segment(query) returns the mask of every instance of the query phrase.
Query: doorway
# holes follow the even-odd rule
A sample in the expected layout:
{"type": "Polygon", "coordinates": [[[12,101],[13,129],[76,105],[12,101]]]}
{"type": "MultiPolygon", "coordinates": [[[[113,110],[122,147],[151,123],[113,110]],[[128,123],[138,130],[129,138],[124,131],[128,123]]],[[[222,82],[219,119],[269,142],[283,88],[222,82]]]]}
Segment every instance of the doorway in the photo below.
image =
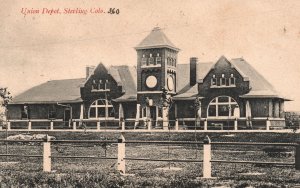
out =
{"type": "Polygon", "coordinates": [[[71,115],[72,111],[71,108],[65,108],[64,113],[64,119],[63,119],[65,127],[69,127],[70,129],[71,125],[72,113],[71,115]]]}

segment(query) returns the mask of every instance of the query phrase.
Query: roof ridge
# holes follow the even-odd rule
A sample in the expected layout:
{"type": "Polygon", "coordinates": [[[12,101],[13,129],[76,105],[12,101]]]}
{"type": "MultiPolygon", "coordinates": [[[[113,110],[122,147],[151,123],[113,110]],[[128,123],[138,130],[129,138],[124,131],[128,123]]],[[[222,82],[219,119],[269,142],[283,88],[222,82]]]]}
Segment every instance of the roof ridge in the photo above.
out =
{"type": "Polygon", "coordinates": [[[49,80],[45,82],[42,83],[52,82],[50,81],[56,81],[69,80],[74,80],[85,79],[87,78],[68,78],[66,79],[59,79],[49,80]]]}

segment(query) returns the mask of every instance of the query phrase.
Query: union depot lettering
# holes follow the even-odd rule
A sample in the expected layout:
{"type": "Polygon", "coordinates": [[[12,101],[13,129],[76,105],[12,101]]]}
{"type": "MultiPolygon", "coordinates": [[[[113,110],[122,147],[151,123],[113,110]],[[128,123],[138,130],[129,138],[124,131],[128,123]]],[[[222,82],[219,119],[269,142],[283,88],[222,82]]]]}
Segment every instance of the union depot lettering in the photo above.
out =
{"type": "MultiPolygon", "coordinates": [[[[247,129],[261,129],[284,128],[285,124],[284,115],[284,102],[288,100],[279,94],[269,82],[260,74],[243,58],[228,59],[222,55],[216,62],[201,62],[195,57],[191,57],[189,63],[183,64],[177,61],[180,50],[170,41],[160,28],[154,28],[149,35],[136,46],[137,58],[136,66],[106,66],[101,63],[97,66],[90,66],[86,68],[86,78],[59,80],[52,80],[32,88],[15,97],[8,107],[8,121],[21,120],[32,121],[36,120],[63,121],[56,127],[67,128],[74,122],[85,122],[84,126],[92,126],[96,123],[107,126],[120,125],[125,122],[125,129],[136,129],[140,128],[155,129],[196,129],[203,130],[224,129],[228,130],[247,129]]],[[[47,128],[49,123],[45,123],[47,128]]]]}

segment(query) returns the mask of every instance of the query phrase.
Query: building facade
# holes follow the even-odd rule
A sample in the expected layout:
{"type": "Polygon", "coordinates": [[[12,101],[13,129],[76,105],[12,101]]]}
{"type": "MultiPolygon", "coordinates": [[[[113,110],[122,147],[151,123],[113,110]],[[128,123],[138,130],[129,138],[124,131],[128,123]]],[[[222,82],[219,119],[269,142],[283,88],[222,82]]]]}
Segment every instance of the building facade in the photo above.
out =
{"type": "MultiPolygon", "coordinates": [[[[201,62],[195,57],[191,57],[189,63],[184,64],[178,63],[177,58],[180,51],[167,37],[160,28],[154,28],[146,38],[135,47],[137,54],[137,61],[136,66],[113,66],[107,67],[101,63],[96,67],[86,67],[86,78],[63,80],[54,80],[32,88],[17,96],[13,100],[8,106],[8,119],[16,125],[41,120],[55,122],[61,120],[59,127],[65,128],[70,127],[73,121],[78,127],[83,122],[93,128],[97,123],[102,125],[119,127],[121,123],[125,121],[125,128],[149,128],[166,129],[175,127],[181,129],[257,129],[284,128],[285,124],[284,117],[284,102],[288,100],[279,94],[270,83],[247,62],[243,58],[229,59],[223,56],[216,62],[201,62]]],[[[39,128],[48,126],[38,123],[39,128]]]]}

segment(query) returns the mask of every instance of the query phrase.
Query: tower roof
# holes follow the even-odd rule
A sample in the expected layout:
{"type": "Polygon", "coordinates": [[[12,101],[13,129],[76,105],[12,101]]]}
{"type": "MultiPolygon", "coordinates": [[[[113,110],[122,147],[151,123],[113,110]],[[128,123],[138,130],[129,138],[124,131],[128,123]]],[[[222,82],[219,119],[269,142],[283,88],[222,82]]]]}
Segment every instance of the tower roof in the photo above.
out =
{"type": "Polygon", "coordinates": [[[150,34],[141,41],[135,48],[136,49],[141,49],[158,48],[165,47],[170,48],[174,50],[179,51],[179,50],[167,37],[159,27],[155,27],[150,33],[150,34]]]}

